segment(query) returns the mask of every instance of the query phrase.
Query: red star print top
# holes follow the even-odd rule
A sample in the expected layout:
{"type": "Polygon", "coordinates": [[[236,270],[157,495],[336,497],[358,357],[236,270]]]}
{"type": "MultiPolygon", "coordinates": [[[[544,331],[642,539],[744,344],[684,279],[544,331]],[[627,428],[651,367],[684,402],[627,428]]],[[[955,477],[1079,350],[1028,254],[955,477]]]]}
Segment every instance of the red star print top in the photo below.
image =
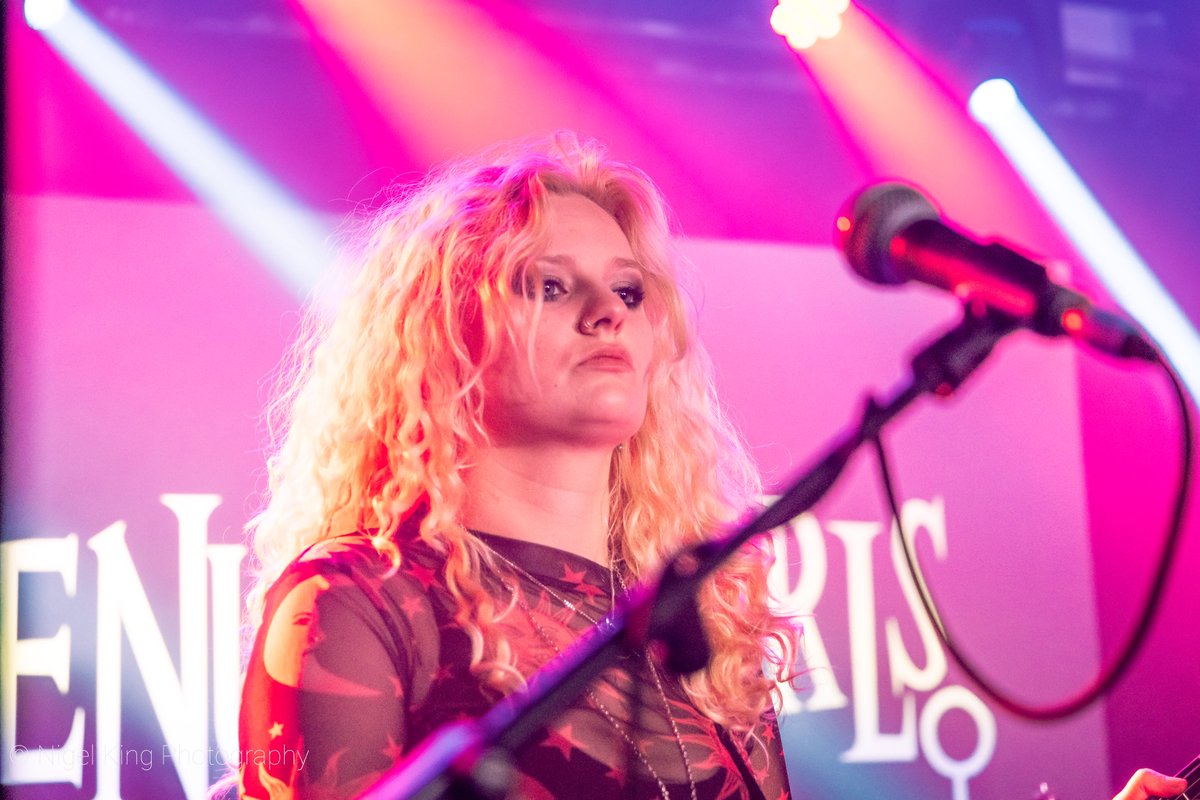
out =
{"type": "MultiPolygon", "coordinates": [[[[319,543],[290,565],[267,593],[264,617],[247,668],[240,718],[240,796],[254,799],[352,797],[369,788],[392,764],[445,722],[484,714],[498,699],[469,674],[469,638],[453,620],[453,602],[440,579],[442,559],[421,542],[406,545],[402,569],[388,577],[388,562],[377,554],[366,535],[354,534],[319,543]]],[[[789,798],[781,744],[774,719],[765,720],[748,748],[739,737],[726,736],[690,702],[675,679],[659,672],[679,737],[678,741],[645,660],[629,656],[601,675],[586,692],[517,754],[518,783],[511,796],[537,799],[661,798],[660,779],[672,798],[690,799],[690,786],[679,743],[684,744],[699,799],[789,798]]],[[[527,676],[563,649],[610,610],[610,573],[597,563],[550,547],[479,534],[493,548],[577,607],[575,612],[516,570],[496,577],[497,607],[508,607],[515,583],[520,602],[499,622],[518,655],[517,667],[527,676]]]]}

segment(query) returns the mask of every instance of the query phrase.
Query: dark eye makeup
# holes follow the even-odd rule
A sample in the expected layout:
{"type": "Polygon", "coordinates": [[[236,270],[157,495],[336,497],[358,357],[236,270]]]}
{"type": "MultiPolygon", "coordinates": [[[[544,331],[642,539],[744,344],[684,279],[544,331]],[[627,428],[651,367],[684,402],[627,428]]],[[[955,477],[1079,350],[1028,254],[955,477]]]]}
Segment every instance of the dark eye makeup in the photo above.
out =
{"type": "Polygon", "coordinates": [[[567,288],[560,279],[552,277],[546,277],[541,280],[542,288],[542,298],[543,302],[555,302],[567,294],[567,288]]]}
{"type": "MultiPolygon", "coordinates": [[[[514,281],[514,290],[520,291],[528,300],[540,300],[545,303],[558,302],[571,293],[567,280],[551,275],[541,275],[527,274],[523,280],[519,278],[514,281]]],[[[643,284],[637,280],[622,280],[611,287],[611,291],[618,296],[628,309],[637,309],[643,304],[646,292],[643,284]]]]}
{"type": "Polygon", "coordinates": [[[622,300],[628,308],[633,309],[640,307],[645,298],[645,291],[642,285],[635,283],[627,283],[616,286],[613,290],[622,300]]]}

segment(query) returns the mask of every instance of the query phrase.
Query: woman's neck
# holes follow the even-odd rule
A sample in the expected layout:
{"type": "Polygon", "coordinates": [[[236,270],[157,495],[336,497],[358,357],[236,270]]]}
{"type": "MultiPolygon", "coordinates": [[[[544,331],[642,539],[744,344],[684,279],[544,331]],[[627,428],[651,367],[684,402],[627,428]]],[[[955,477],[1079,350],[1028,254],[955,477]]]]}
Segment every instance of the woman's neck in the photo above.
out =
{"type": "Polygon", "coordinates": [[[493,448],[480,457],[465,476],[467,495],[463,510],[463,521],[468,527],[501,536],[556,547],[606,566],[609,560],[608,527],[610,454],[575,448],[506,448],[493,448]]]}

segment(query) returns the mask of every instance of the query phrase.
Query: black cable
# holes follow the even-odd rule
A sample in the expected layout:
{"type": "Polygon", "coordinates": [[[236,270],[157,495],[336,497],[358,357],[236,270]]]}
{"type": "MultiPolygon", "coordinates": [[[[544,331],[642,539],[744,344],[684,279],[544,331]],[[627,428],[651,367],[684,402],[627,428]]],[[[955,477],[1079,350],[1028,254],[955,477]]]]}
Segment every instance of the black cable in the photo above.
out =
{"type": "Polygon", "coordinates": [[[1159,608],[1181,537],[1192,472],[1193,425],[1186,391],[1171,366],[1160,354],[1156,362],[1170,378],[1181,412],[1183,450],[1179,483],[1170,524],[1159,562],[1137,621],[1125,643],[1107,668],[1100,670],[1092,682],[1072,698],[1050,705],[1030,705],[1008,695],[985,678],[977,665],[967,658],[938,615],[935,604],[921,573],[911,544],[903,531],[900,513],[883,444],[878,435],[871,437],[877,455],[881,478],[908,568],[924,608],[942,644],[962,670],[982,692],[998,705],[1017,716],[1036,721],[1059,720],[1078,713],[1109,692],[1123,676],[1141,648],[1159,608]]]}

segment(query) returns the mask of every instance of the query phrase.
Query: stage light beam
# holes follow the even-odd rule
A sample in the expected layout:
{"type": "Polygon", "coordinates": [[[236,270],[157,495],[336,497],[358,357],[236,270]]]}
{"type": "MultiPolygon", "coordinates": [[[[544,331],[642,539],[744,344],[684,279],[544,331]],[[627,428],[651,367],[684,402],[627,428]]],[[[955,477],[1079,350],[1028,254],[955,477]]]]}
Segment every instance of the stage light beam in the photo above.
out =
{"type": "Polygon", "coordinates": [[[1108,214],[1022,103],[1012,84],[1002,79],[992,79],[977,86],[967,104],[971,114],[988,132],[1069,239],[1118,302],[1156,340],[1175,367],[1193,397],[1200,397],[1200,335],[1108,214]]]}
{"type": "Polygon", "coordinates": [[[841,15],[849,6],[849,0],[780,0],[770,15],[770,25],[775,32],[785,38],[791,47],[797,50],[804,50],[810,48],[820,40],[831,39],[839,33],[842,27],[841,15]]]}
{"type": "Polygon", "coordinates": [[[60,22],[66,17],[70,5],[69,0],[26,0],[24,4],[24,14],[27,24],[35,30],[44,31],[49,29],[60,22]]]}
{"type": "MultiPolygon", "coordinates": [[[[80,9],[67,3],[61,18],[42,30],[43,36],[58,52],[246,246],[298,296],[306,297],[331,259],[327,226],[321,219],[293,199],[265,173],[80,9]]],[[[38,6],[51,6],[55,0],[44,0],[38,6]]],[[[39,21],[48,19],[39,11],[35,15],[39,21]]],[[[31,3],[25,4],[28,16],[31,3]]]]}
{"type": "Polygon", "coordinates": [[[1005,115],[1011,113],[1012,107],[1019,102],[1015,89],[1010,82],[1004,79],[993,79],[982,82],[971,94],[968,101],[968,107],[971,114],[976,120],[982,122],[989,120],[1001,118],[1005,115]]]}

